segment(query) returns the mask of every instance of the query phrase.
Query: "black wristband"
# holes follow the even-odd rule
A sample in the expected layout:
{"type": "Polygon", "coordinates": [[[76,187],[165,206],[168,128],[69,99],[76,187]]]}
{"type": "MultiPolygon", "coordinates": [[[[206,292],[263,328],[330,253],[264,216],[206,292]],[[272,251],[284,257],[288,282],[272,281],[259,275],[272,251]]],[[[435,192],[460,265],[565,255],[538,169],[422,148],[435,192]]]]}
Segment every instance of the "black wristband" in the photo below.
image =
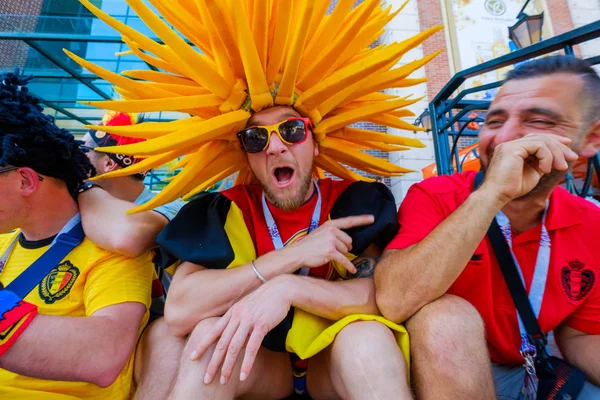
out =
{"type": "Polygon", "coordinates": [[[102,189],[103,189],[103,187],[96,183],[88,181],[86,181],[76,187],[74,195],[75,199],[76,198],[82,193],[83,193],[95,187],[102,189]]]}

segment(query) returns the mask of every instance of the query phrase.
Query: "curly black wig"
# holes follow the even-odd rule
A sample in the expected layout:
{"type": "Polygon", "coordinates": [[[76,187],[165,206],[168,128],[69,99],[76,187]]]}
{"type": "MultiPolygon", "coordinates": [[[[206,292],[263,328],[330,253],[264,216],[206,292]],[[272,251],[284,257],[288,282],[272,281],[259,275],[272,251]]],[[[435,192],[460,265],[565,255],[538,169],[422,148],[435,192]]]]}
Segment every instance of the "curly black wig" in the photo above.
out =
{"type": "Polygon", "coordinates": [[[95,172],[87,156],[80,148],[80,141],[75,140],[74,136],[66,130],[56,126],[53,117],[43,114],[40,98],[29,93],[27,86],[32,76],[25,76],[16,72],[0,74],[0,166],[30,167],[40,174],[59,179],[64,182],[71,193],[81,183],[88,178],[91,173],[95,172]]]}

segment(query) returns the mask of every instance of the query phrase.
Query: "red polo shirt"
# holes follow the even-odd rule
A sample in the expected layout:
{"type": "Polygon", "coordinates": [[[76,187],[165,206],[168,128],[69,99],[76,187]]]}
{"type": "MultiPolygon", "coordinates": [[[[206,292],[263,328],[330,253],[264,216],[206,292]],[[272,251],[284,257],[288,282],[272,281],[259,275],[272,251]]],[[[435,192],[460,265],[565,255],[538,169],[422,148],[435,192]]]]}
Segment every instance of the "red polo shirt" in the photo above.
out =
{"type": "MultiPolygon", "coordinates": [[[[539,319],[541,329],[547,333],[563,322],[572,328],[590,334],[600,334],[600,249],[600,208],[585,200],[570,194],[562,188],[556,188],[551,195],[546,224],[551,240],[551,253],[548,279],[539,319]]],[[[511,365],[523,363],[519,354],[520,336],[516,310],[488,238],[485,237],[475,251],[471,260],[447,292],[464,298],[476,307],[485,322],[489,351],[493,362],[511,365]]],[[[440,223],[462,204],[473,190],[475,171],[449,176],[433,177],[411,187],[399,210],[400,231],[393,241],[388,245],[388,249],[402,249],[421,241],[440,223]]],[[[541,232],[541,224],[531,229],[513,237],[513,250],[522,270],[529,292],[538,251],[541,232]]],[[[439,251],[453,251],[453,248],[443,248],[439,251]]]]}

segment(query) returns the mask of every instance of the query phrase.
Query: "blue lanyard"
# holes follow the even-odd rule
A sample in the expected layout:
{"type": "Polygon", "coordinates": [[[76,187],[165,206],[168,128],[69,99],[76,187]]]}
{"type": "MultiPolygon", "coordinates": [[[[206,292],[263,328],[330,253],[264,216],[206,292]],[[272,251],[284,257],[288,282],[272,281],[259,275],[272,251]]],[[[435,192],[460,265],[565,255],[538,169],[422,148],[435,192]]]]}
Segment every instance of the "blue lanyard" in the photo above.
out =
{"type": "MultiPolygon", "coordinates": [[[[264,217],[266,222],[269,234],[276,250],[284,248],[280,233],[272,214],[268,206],[264,192],[262,193],[262,205],[264,217]]],[[[308,230],[308,235],[319,226],[322,203],[322,199],[320,190],[318,184],[314,182],[315,189],[318,197],[308,230]]],[[[302,268],[300,272],[301,275],[308,275],[309,269],[307,268],[302,268]]]]}
{"type": "MultiPolygon", "coordinates": [[[[73,228],[79,223],[81,222],[81,218],[79,213],[72,217],[56,236],[50,245],[51,248],[55,244],[58,238],[61,234],[69,232],[73,228]]],[[[0,274],[4,268],[7,263],[9,258],[17,243],[20,235],[17,235],[13,240],[4,253],[0,258],[0,274]]]]}

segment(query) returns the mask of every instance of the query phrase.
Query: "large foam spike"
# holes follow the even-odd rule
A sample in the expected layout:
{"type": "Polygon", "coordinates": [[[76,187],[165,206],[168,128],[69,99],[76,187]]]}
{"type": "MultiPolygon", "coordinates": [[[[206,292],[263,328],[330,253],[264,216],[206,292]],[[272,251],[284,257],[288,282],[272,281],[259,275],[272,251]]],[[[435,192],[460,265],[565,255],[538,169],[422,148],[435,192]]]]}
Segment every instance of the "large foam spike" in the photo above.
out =
{"type": "Polygon", "coordinates": [[[178,68],[174,65],[169,62],[165,61],[161,59],[150,55],[142,51],[138,44],[135,43],[129,39],[125,36],[122,37],[123,41],[128,45],[132,52],[142,60],[148,64],[165,71],[170,72],[176,75],[185,75],[185,72],[178,68]]]}
{"type": "Polygon", "coordinates": [[[166,2],[159,0],[148,0],[165,18],[171,24],[204,53],[210,55],[214,55],[210,46],[207,33],[202,25],[197,23],[197,16],[191,15],[194,11],[192,7],[185,8],[178,4],[174,1],[166,2]]]}
{"type": "Polygon", "coordinates": [[[243,7],[230,6],[234,24],[236,28],[237,39],[248,84],[250,96],[252,101],[252,110],[258,111],[266,107],[273,105],[273,101],[259,55],[255,45],[249,23],[244,11],[243,7]]]}
{"type": "Polygon", "coordinates": [[[359,6],[361,11],[355,21],[351,24],[342,28],[340,33],[335,40],[328,44],[319,52],[310,65],[307,65],[302,76],[298,81],[298,86],[302,91],[315,85],[325,77],[333,60],[339,59],[346,47],[362,28],[368,17],[378,4],[380,0],[366,0],[359,6]]]}
{"type": "Polygon", "coordinates": [[[98,151],[130,155],[144,156],[157,154],[163,152],[173,150],[180,147],[187,147],[205,142],[211,140],[220,139],[234,132],[242,129],[251,114],[242,110],[229,113],[215,117],[207,121],[204,121],[197,126],[180,130],[145,142],[128,145],[98,148],[98,151]]]}
{"type": "Polygon", "coordinates": [[[294,34],[288,30],[291,24],[292,12],[292,8],[284,6],[280,3],[276,10],[277,14],[275,25],[274,35],[270,50],[270,55],[267,66],[267,73],[266,71],[268,86],[272,85],[284,62],[288,40],[288,35],[294,34]]]}
{"type": "Polygon", "coordinates": [[[170,47],[177,53],[183,65],[185,65],[186,74],[191,78],[209,90],[217,96],[223,99],[227,98],[230,92],[234,82],[227,82],[207,61],[205,56],[200,54],[194,50],[175,32],[166,24],[149,8],[143,4],[142,0],[126,0],[129,5],[148,26],[154,32],[170,47]]]}
{"type": "Polygon", "coordinates": [[[363,170],[366,168],[372,168],[378,171],[385,172],[392,174],[402,174],[414,171],[393,164],[386,160],[380,159],[357,150],[344,146],[344,142],[332,138],[328,138],[320,144],[320,149],[327,155],[329,155],[354,168],[363,170]]]}
{"type": "Polygon", "coordinates": [[[252,31],[259,58],[264,71],[266,71],[267,65],[268,44],[269,24],[271,8],[269,0],[254,0],[254,10],[252,16],[252,31]]]}
{"type": "Polygon", "coordinates": [[[316,57],[319,52],[326,46],[330,44],[346,20],[347,16],[355,2],[355,0],[340,0],[336,5],[333,11],[328,17],[323,19],[310,43],[308,43],[305,52],[304,61],[302,65],[303,69],[308,67],[316,57]]]}
{"type": "Polygon", "coordinates": [[[195,153],[186,167],[180,173],[175,176],[171,182],[153,198],[146,203],[129,211],[129,214],[138,212],[151,210],[157,206],[174,200],[184,194],[185,188],[205,166],[205,160],[203,157],[204,152],[202,148],[195,153]]]}
{"type": "Polygon", "coordinates": [[[245,167],[240,170],[234,182],[234,186],[237,185],[249,185],[253,183],[255,179],[256,179],[249,166],[247,164],[245,167]]]}
{"type": "Polygon", "coordinates": [[[183,200],[190,200],[194,196],[206,190],[215,185],[220,181],[234,174],[240,170],[245,166],[245,161],[240,162],[232,165],[226,169],[221,172],[217,173],[213,176],[204,181],[194,189],[189,192],[189,193],[182,197],[183,200]]]}
{"type": "Polygon", "coordinates": [[[125,76],[137,79],[159,83],[182,85],[185,85],[195,87],[201,87],[198,83],[194,81],[179,75],[175,75],[167,73],[157,71],[149,70],[125,70],[120,73],[125,76]]]}
{"type": "Polygon", "coordinates": [[[174,94],[185,96],[208,95],[212,93],[207,89],[197,86],[181,85],[177,84],[161,83],[151,83],[147,86],[152,90],[162,90],[174,94]]]}
{"type": "Polygon", "coordinates": [[[290,47],[287,52],[287,59],[285,64],[285,68],[276,99],[274,104],[283,105],[289,105],[293,104],[296,81],[304,48],[313,11],[313,1],[309,0],[303,3],[302,13],[298,18],[298,28],[293,36],[290,47]]]}
{"type": "MultiPolygon", "coordinates": [[[[107,70],[97,65],[87,61],[80,57],[74,54],[68,50],[64,49],[63,51],[72,59],[80,65],[93,73],[117,86],[122,88],[137,95],[151,91],[153,89],[146,83],[133,80],[107,70]]],[[[171,96],[176,94],[156,87],[156,93],[167,96],[171,96]]]]}
{"type": "Polygon", "coordinates": [[[428,81],[428,78],[416,78],[412,79],[404,78],[395,82],[391,83],[391,88],[402,88],[414,86],[424,83],[428,81]]]}
{"type": "Polygon", "coordinates": [[[412,104],[419,99],[413,100],[398,99],[396,100],[378,103],[368,106],[362,108],[357,110],[353,110],[324,119],[317,127],[315,130],[316,135],[329,133],[351,124],[362,120],[366,120],[370,117],[412,104]]]}
{"type": "Polygon", "coordinates": [[[402,130],[406,130],[415,132],[418,131],[425,131],[425,128],[418,127],[407,122],[399,118],[387,115],[379,115],[375,116],[371,116],[365,119],[365,121],[402,130]]]}
{"type": "Polygon", "coordinates": [[[345,146],[359,150],[369,150],[374,149],[389,152],[401,151],[410,150],[410,147],[404,146],[391,145],[377,142],[369,141],[353,140],[349,140],[346,138],[342,138],[336,137],[339,141],[339,142],[345,146]]]}
{"type": "Polygon", "coordinates": [[[367,84],[357,91],[346,100],[351,101],[373,92],[392,88],[396,86],[390,86],[395,82],[399,82],[424,65],[440,53],[442,51],[438,51],[421,59],[411,62],[400,67],[386,72],[379,73],[370,80],[366,82],[367,84]]]}
{"type": "Polygon", "coordinates": [[[366,178],[343,166],[333,159],[325,154],[319,154],[315,159],[315,164],[323,169],[336,176],[343,179],[348,179],[357,181],[362,180],[366,180],[366,178]]]}
{"type": "Polygon", "coordinates": [[[84,125],[84,128],[98,130],[108,133],[127,137],[151,139],[183,129],[193,127],[204,121],[205,120],[197,116],[168,122],[143,122],[135,125],[115,126],[106,126],[84,125]]]}
{"type": "Polygon", "coordinates": [[[411,138],[388,134],[367,130],[352,128],[344,128],[344,129],[331,133],[329,136],[356,141],[371,141],[395,145],[420,148],[424,148],[425,146],[421,141],[415,138],[411,138]]]}
{"type": "Polygon", "coordinates": [[[189,109],[211,107],[219,106],[222,102],[222,99],[215,95],[212,94],[208,95],[185,96],[140,100],[116,101],[81,101],[80,103],[90,106],[123,112],[149,112],[172,111],[180,111],[189,109]]]}
{"type": "Polygon", "coordinates": [[[228,18],[223,13],[216,0],[201,0],[200,3],[204,3],[214,25],[217,36],[218,35],[226,50],[228,55],[235,75],[237,79],[244,77],[244,68],[240,52],[238,48],[232,24],[228,18]]]}
{"type": "Polygon", "coordinates": [[[321,110],[331,110],[365,86],[366,83],[373,79],[373,75],[377,76],[376,72],[381,70],[390,63],[390,59],[395,59],[401,50],[396,46],[391,46],[370,57],[349,65],[337,71],[314,86],[303,92],[297,101],[295,106],[307,112],[317,108],[321,110]],[[326,105],[322,104],[327,101],[326,105]]]}
{"type": "Polygon", "coordinates": [[[213,20],[204,0],[195,0],[195,3],[202,21],[206,28],[208,37],[212,51],[213,57],[219,73],[229,82],[234,82],[236,79],[235,73],[229,60],[229,56],[226,48],[219,35],[218,29],[213,20]]]}
{"type": "Polygon", "coordinates": [[[307,41],[307,45],[311,42],[313,38],[325,16],[331,2],[325,1],[315,1],[315,7],[311,21],[307,41]]]}

